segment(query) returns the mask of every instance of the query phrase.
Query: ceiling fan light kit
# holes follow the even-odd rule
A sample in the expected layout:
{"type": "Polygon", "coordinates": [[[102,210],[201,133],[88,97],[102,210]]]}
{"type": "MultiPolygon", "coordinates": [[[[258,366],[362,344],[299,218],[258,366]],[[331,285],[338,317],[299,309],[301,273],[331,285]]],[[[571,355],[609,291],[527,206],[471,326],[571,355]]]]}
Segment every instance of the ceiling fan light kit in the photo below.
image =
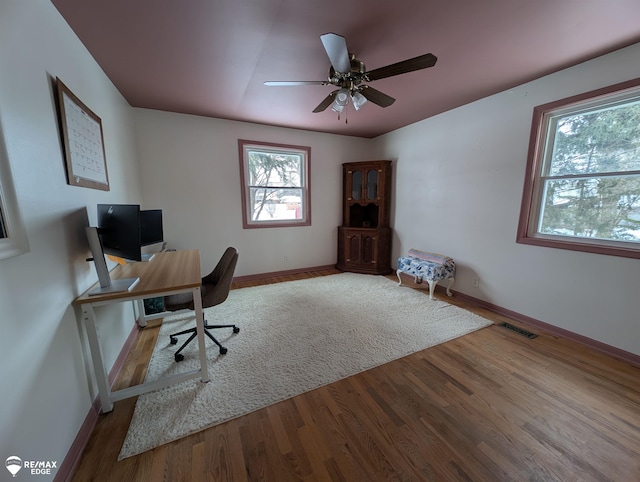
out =
{"type": "Polygon", "coordinates": [[[367,101],[366,97],[364,97],[359,91],[354,93],[351,97],[353,105],[356,111],[358,111],[367,101]]]}
{"type": "Polygon", "coordinates": [[[341,88],[336,94],[333,102],[331,107],[334,112],[341,113],[348,104],[349,100],[349,90],[345,88],[341,88]]]}
{"type": "Polygon", "coordinates": [[[338,86],[338,89],[331,92],[312,112],[316,113],[323,112],[330,106],[333,111],[339,114],[349,105],[349,99],[357,112],[367,101],[384,108],[393,104],[395,99],[369,86],[365,83],[435,66],[437,57],[430,53],[383,67],[367,72],[364,63],[348,52],[345,37],[332,33],[327,33],[320,37],[331,64],[329,71],[329,78],[325,81],[268,81],[263,84],[270,86],[328,85],[338,86]]]}

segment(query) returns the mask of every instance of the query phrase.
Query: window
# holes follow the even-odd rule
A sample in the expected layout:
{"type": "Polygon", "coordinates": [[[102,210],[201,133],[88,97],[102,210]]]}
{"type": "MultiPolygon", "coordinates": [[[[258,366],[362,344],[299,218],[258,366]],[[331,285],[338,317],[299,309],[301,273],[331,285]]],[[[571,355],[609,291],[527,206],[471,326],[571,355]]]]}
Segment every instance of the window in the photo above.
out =
{"type": "Polygon", "coordinates": [[[241,169],[243,216],[243,228],[302,226],[310,225],[309,176],[310,147],[305,147],[265,143],[243,140],[239,140],[239,149],[241,169]]]}
{"type": "Polygon", "coordinates": [[[5,146],[2,130],[0,125],[0,259],[8,258],[29,252],[29,245],[24,224],[18,206],[17,197],[14,186],[7,152],[5,146]]]}
{"type": "Polygon", "coordinates": [[[0,239],[7,238],[8,236],[6,231],[4,227],[3,217],[1,205],[0,206],[0,239]]]}
{"type": "Polygon", "coordinates": [[[517,241],[521,243],[629,257],[640,258],[640,78],[607,88],[536,107],[534,111],[530,144],[517,241]]]}

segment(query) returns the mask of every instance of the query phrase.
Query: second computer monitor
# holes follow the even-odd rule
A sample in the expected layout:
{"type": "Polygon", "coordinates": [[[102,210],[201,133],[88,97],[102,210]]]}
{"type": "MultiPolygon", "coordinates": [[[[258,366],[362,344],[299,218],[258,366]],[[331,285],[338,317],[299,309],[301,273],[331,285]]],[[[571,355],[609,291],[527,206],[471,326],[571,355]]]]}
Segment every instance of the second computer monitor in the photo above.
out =
{"type": "Polygon", "coordinates": [[[103,247],[104,253],[128,260],[142,261],[142,246],[163,241],[162,218],[161,210],[140,211],[140,205],[132,204],[98,204],[98,230],[103,247]]]}

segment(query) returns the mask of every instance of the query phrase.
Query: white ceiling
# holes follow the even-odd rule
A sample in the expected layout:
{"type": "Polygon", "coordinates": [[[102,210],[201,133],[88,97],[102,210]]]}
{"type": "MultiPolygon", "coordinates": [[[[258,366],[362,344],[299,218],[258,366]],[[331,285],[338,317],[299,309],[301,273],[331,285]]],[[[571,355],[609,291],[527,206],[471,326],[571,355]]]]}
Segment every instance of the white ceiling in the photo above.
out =
{"type": "Polygon", "coordinates": [[[51,0],[111,80],[132,106],[371,138],[484,97],[640,41],[640,0],[359,0],[51,0]],[[330,108],[320,114],[311,112],[334,88],[330,86],[266,87],[264,80],[326,80],[330,64],[319,37],[329,31],[345,36],[349,48],[370,70],[430,52],[439,57],[435,67],[372,82],[371,86],[397,99],[388,109],[369,103],[356,113],[351,106],[340,121],[330,108]]]}

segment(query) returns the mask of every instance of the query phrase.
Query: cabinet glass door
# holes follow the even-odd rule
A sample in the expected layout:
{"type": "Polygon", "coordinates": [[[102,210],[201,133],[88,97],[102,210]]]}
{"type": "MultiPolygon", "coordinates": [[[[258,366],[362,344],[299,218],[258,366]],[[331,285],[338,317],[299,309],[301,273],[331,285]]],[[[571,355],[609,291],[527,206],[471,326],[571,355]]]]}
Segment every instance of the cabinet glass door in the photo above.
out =
{"type": "Polygon", "coordinates": [[[367,199],[374,200],[378,198],[378,170],[369,170],[367,174],[367,199]]]}
{"type": "Polygon", "coordinates": [[[352,174],[351,193],[352,199],[357,200],[361,200],[362,190],[362,186],[363,178],[361,170],[354,170],[352,174]]]}

